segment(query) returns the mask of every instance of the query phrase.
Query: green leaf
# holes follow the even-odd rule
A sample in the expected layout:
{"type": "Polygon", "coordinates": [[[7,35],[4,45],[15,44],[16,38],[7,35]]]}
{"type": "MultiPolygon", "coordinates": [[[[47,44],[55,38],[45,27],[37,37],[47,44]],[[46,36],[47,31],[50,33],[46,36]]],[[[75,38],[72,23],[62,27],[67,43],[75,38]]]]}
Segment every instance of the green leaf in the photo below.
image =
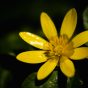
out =
{"type": "Polygon", "coordinates": [[[2,68],[0,68],[0,88],[7,88],[8,83],[11,81],[11,73],[9,71],[2,68]]]}
{"type": "Polygon", "coordinates": [[[58,72],[56,71],[54,71],[49,77],[44,80],[38,81],[36,78],[36,73],[33,73],[28,76],[24,81],[22,85],[22,88],[59,88],[58,85],[58,72]]]}
{"type": "Polygon", "coordinates": [[[84,10],[83,15],[83,20],[84,28],[88,30],[88,7],[84,10]]]}

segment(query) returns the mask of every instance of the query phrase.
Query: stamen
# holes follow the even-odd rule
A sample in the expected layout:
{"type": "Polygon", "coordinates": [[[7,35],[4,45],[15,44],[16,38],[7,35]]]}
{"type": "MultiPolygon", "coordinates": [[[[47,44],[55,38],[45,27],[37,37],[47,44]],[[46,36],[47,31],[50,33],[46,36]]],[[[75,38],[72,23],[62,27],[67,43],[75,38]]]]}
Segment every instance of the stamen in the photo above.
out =
{"type": "Polygon", "coordinates": [[[73,47],[73,43],[71,42],[69,42],[69,40],[67,36],[66,35],[62,35],[58,38],[59,37],[54,37],[50,39],[50,42],[48,46],[49,46],[49,51],[48,51],[44,54],[49,58],[57,58],[57,59],[61,57],[63,55],[68,57],[72,55],[74,51],[73,47]]]}

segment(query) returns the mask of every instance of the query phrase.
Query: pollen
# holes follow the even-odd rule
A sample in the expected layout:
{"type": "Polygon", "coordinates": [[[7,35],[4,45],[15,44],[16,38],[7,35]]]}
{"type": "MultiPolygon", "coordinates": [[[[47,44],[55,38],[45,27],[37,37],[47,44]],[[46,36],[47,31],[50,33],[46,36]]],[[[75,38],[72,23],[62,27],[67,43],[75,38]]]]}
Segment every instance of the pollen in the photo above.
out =
{"type": "Polygon", "coordinates": [[[74,51],[73,42],[70,42],[67,36],[66,35],[62,35],[58,37],[54,37],[50,39],[49,47],[50,51],[49,49],[45,54],[47,57],[52,58],[58,58],[63,55],[69,57],[74,53],[74,51]]]}

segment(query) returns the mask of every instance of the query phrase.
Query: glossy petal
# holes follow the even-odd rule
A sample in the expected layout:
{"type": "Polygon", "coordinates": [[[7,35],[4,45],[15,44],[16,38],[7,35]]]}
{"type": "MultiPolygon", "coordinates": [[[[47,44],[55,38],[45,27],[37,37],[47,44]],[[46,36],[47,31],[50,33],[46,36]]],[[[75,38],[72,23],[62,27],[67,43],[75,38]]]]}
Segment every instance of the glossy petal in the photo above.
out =
{"type": "Polygon", "coordinates": [[[66,57],[64,56],[62,56],[60,60],[60,66],[61,70],[67,77],[71,77],[74,76],[75,72],[75,70],[73,62],[66,57]]]}
{"type": "Polygon", "coordinates": [[[88,47],[82,47],[74,49],[74,53],[73,54],[70,58],[74,60],[80,60],[86,58],[88,55],[88,47]]]}
{"type": "Polygon", "coordinates": [[[27,32],[20,32],[19,34],[22,39],[26,42],[29,43],[29,44],[41,49],[47,49],[48,51],[48,47],[45,46],[48,46],[48,42],[40,37],[34,34],[27,32]]]}
{"type": "Polygon", "coordinates": [[[28,63],[32,63],[32,64],[44,62],[47,60],[47,57],[44,55],[45,51],[25,51],[27,52],[23,52],[19,54],[18,54],[16,58],[20,61],[28,63]]]}
{"type": "Polygon", "coordinates": [[[72,39],[73,44],[74,42],[74,47],[78,47],[82,45],[87,42],[88,42],[88,31],[85,31],[80,33],[72,39]]]}
{"type": "Polygon", "coordinates": [[[69,37],[67,38],[71,38],[72,34],[73,34],[76,27],[77,21],[77,14],[75,9],[74,8],[70,10],[69,10],[64,19],[62,23],[60,34],[62,35],[65,34],[69,37]]]}
{"type": "Polygon", "coordinates": [[[52,39],[50,38],[57,36],[57,32],[54,24],[50,18],[46,13],[42,12],[41,17],[40,15],[41,24],[43,31],[48,39],[52,39]]]}
{"type": "Polygon", "coordinates": [[[57,59],[49,59],[48,61],[41,66],[37,74],[38,81],[39,80],[41,80],[45,78],[54,70],[57,65],[58,61],[57,59]]]}

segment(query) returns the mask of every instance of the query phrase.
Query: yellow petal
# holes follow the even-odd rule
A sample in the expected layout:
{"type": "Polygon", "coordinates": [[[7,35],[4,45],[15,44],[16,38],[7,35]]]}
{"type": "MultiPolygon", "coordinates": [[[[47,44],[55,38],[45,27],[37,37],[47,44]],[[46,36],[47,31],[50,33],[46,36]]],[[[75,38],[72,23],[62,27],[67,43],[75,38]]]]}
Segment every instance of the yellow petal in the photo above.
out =
{"type": "Polygon", "coordinates": [[[71,38],[72,34],[73,34],[76,27],[77,21],[77,14],[75,9],[74,8],[70,10],[69,10],[66,15],[62,23],[60,34],[63,35],[64,34],[68,36],[68,38],[71,38]]]}
{"type": "Polygon", "coordinates": [[[88,31],[85,31],[80,33],[72,39],[72,42],[75,44],[72,46],[77,47],[78,47],[82,45],[87,42],[88,42],[88,31]]]}
{"type": "Polygon", "coordinates": [[[50,38],[57,36],[57,32],[54,24],[50,18],[46,13],[42,12],[40,17],[41,23],[41,24],[43,31],[48,39],[52,39],[50,38]]]}
{"type": "Polygon", "coordinates": [[[48,42],[40,37],[34,34],[27,32],[20,32],[19,34],[22,39],[26,42],[38,48],[43,49],[47,49],[49,48],[44,46],[48,45],[48,42]]]}
{"type": "Polygon", "coordinates": [[[44,62],[47,60],[47,57],[44,55],[45,51],[25,51],[27,52],[23,52],[19,54],[18,54],[16,58],[20,61],[27,63],[32,63],[32,64],[44,62]]]}
{"type": "Polygon", "coordinates": [[[58,59],[49,59],[48,61],[41,66],[37,74],[37,79],[40,80],[41,80],[47,77],[55,68],[58,62],[58,59]]]}
{"type": "Polygon", "coordinates": [[[60,59],[60,67],[62,72],[68,77],[73,77],[75,73],[75,70],[73,62],[66,57],[64,56],[63,55],[60,59]]]}
{"type": "Polygon", "coordinates": [[[79,47],[81,48],[76,48],[74,49],[74,53],[73,54],[70,58],[74,60],[80,60],[86,58],[88,55],[88,47],[79,47]]]}

